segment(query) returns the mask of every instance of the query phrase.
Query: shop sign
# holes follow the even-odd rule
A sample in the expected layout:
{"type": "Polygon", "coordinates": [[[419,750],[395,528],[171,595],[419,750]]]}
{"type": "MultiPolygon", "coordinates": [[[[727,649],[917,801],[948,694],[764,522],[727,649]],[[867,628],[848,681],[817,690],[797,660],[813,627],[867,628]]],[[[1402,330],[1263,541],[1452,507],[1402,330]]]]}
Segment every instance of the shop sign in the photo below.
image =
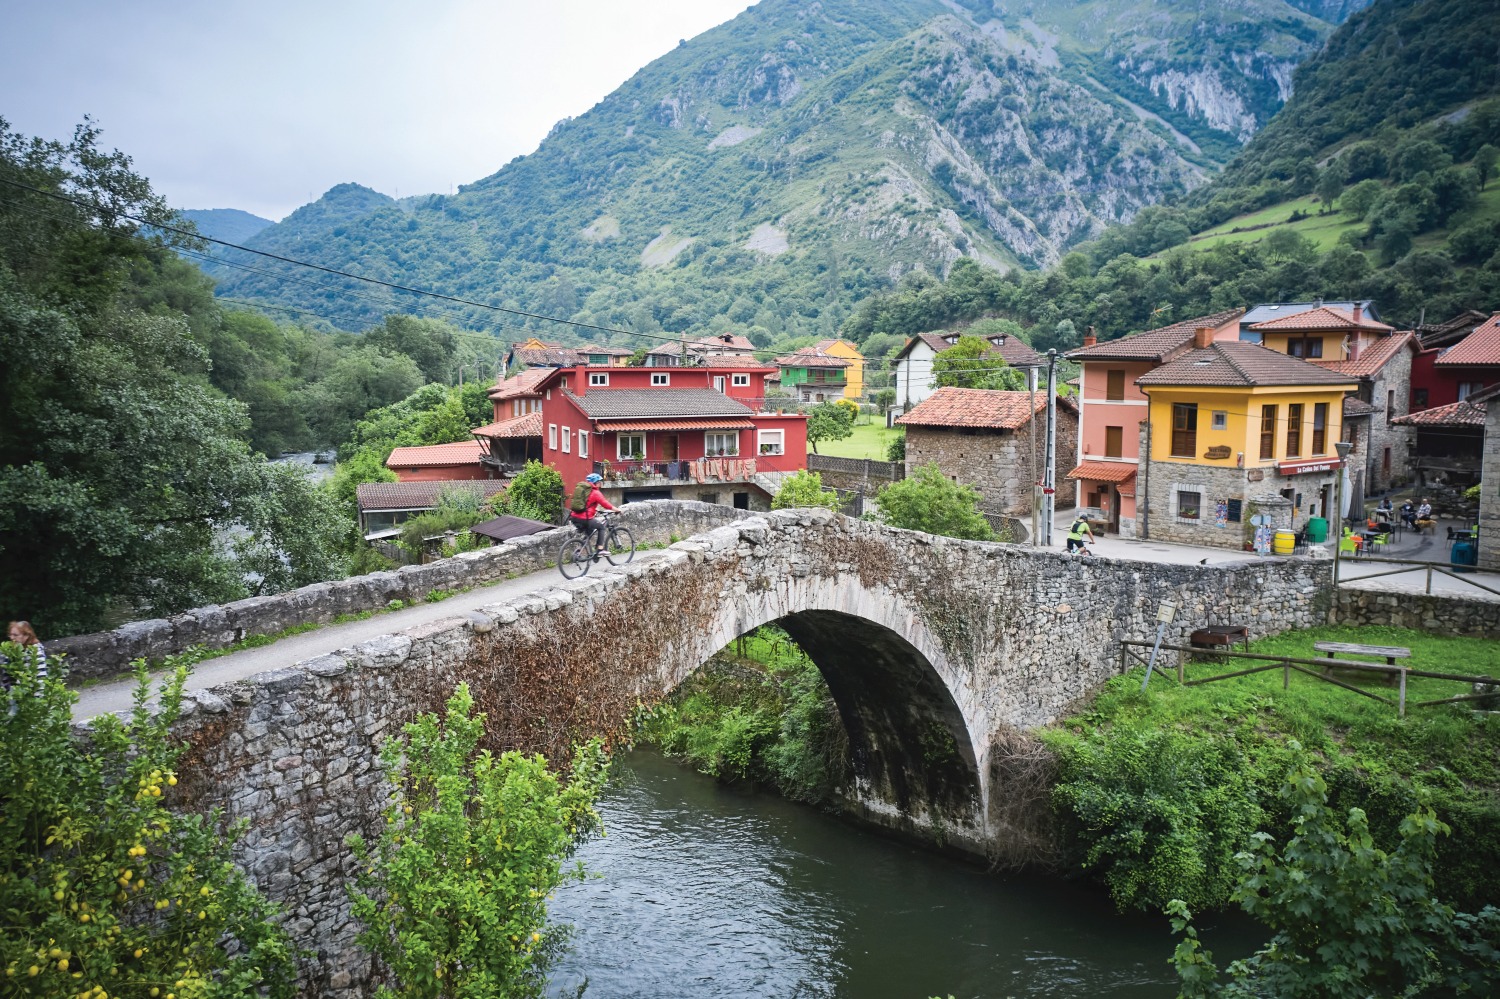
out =
{"type": "Polygon", "coordinates": [[[1232,450],[1229,446],[1223,445],[1217,445],[1209,448],[1204,454],[1204,458],[1210,460],[1222,460],[1227,459],[1232,455],[1232,450]]]}
{"type": "Polygon", "coordinates": [[[1284,475],[1295,475],[1330,471],[1336,469],[1339,464],[1337,460],[1294,464],[1290,463],[1285,463],[1278,466],[1278,470],[1284,475]]]}

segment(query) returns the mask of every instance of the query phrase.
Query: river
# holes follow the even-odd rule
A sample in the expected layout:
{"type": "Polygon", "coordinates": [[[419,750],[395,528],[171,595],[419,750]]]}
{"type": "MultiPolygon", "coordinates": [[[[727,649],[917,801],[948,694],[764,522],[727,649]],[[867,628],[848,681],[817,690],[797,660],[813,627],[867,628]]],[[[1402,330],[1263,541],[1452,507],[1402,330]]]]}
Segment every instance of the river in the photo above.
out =
{"type": "MultiPolygon", "coordinates": [[[[608,835],[583,846],[578,857],[597,878],[561,889],[551,909],[554,920],[574,924],[573,950],[554,973],[550,996],[572,996],[587,979],[586,999],[744,999],[748,997],[868,999],[1102,997],[1162,999],[1176,995],[1176,978],[1168,962],[1175,943],[1165,918],[1117,914],[1098,890],[1053,878],[992,875],[752,789],[725,786],[652,753],[639,751],[616,756],[615,778],[600,803],[608,835]]],[[[1227,934],[1230,956],[1248,953],[1258,938],[1254,928],[1237,921],[1227,934]]],[[[1226,942],[1205,931],[1209,945],[1226,942]]]]}

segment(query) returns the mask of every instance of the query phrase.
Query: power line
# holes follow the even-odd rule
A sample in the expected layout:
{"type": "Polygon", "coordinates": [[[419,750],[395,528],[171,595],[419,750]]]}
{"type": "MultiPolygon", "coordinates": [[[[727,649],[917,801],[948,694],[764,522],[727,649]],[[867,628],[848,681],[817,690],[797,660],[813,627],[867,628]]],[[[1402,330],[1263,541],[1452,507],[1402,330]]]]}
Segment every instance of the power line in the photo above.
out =
{"type": "MultiPolygon", "coordinates": [[[[585,323],[507,308],[398,284],[355,274],[335,268],[243,246],[162,223],[156,223],[128,213],[120,212],[116,216],[156,230],[171,232],[189,239],[195,239],[340,277],[410,294],[426,297],[470,307],[583,329],[647,338],[661,341],[676,342],[679,337],[645,333],[585,323]]],[[[59,194],[0,177],[1,183],[86,209],[94,207],[85,202],[59,194]]]]}

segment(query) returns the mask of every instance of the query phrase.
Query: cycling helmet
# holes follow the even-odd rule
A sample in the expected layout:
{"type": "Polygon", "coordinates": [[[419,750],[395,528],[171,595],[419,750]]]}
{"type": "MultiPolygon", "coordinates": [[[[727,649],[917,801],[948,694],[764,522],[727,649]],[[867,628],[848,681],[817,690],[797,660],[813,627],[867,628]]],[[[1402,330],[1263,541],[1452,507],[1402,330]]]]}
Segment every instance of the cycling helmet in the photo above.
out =
{"type": "Polygon", "coordinates": [[[596,484],[604,480],[601,474],[595,473],[591,473],[585,477],[585,481],[596,484]]]}

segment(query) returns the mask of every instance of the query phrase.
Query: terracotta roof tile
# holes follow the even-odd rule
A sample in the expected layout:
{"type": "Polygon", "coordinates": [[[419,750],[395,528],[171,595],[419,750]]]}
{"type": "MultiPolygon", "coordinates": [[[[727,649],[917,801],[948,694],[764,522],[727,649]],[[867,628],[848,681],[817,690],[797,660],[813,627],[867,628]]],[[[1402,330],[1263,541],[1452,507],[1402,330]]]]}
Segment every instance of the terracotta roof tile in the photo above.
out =
{"type": "Polygon", "coordinates": [[[1371,415],[1380,411],[1375,406],[1354,396],[1347,396],[1343,399],[1342,410],[1344,417],[1361,417],[1371,415]]]}
{"type": "Polygon", "coordinates": [[[537,387],[551,372],[551,368],[543,367],[527,369],[497,384],[488,391],[488,398],[493,401],[501,401],[523,396],[540,394],[537,387]]]}
{"type": "Polygon", "coordinates": [[[587,357],[573,348],[556,347],[536,348],[517,347],[513,352],[515,361],[528,367],[570,367],[587,362],[587,357]]]}
{"type": "Polygon", "coordinates": [[[1346,385],[1351,389],[1356,388],[1355,379],[1253,343],[1241,342],[1216,342],[1208,347],[1193,349],[1139,377],[1135,384],[1142,386],[1203,386],[1248,387],[1274,385],[1346,385]]]}
{"type": "Polygon", "coordinates": [[[775,363],[781,367],[834,368],[842,369],[852,366],[853,361],[815,352],[810,349],[804,349],[775,359],[775,363]]]}
{"type": "Polygon", "coordinates": [[[439,467],[479,464],[481,449],[479,442],[472,440],[438,445],[414,447],[397,447],[386,461],[386,466],[391,469],[404,468],[439,467]]]}
{"type": "Polygon", "coordinates": [[[541,411],[535,411],[474,429],[472,433],[476,436],[510,439],[532,437],[541,438],[543,429],[543,420],[541,411]]]}
{"type": "Polygon", "coordinates": [[[1438,366],[1489,366],[1500,365],[1500,313],[1495,313],[1461,341],[1443,353],[1434,363],[1438,366]]]}
{"type": "Polygon", "coordinates": [[[1165,361],[1177,352],[1191,345],[1196,329],[1200,327],[1220,328],[1243,315],[1243,309],[1231,309],[1217,313],[1186,320],[1167,326],[1130,335],[1106,342],[1068,352],[1065,356],[1070,360],[1124,360],[1165,361]]]}
{"type": "Polygon", "coordinates": [[[1099,482],[1122,483],[1137,475],[1139,465],[1129,462],[1105,461],[1084,461],[1069,472],[1066,477],[1070,479],[1099,482]]]}
{"type": "Polygon", "coordinates": [[[1485,427],[1487,415],[1487,403],[1482,401],[1477,403],[1466,400],[1459,402],[1397,417],[1391,420],[1391,424],[1420,427],[1485,427]]]}
{"type": "MultiPolygon", "coordinates": [[[[1033,394],[1023,391],[1003,391],[942,387],[894,422],[904,426],[933,427],[969,427],[995,429],[1017,429],[1025,425],[1034,413],[1042,411],[1047,403],[1045,393],[1033,394]]],[[[1065,408],[1077,408],[1070,398],[1062,397],[1058,403],[1065,408]]]]}
{"type": "Polygon", "coordinates": [[[1409,331],[1381,338],[1367,348],[1354,360],[1334,360],[1312,359],[1311,363],[1339,374],[1357,378],[1373,376],[1403,349],[1418,350],[1418,344],[1414,334],[1409,331]]]}
{"type": "MultiPolygon", "coordinates": [[[[1043,358],[1023,340],[1014,336],[995,336],[985,338],[990,340],[992,353],[997,353],[1009,364],[1018,368],[1042,364],[1043,358]]],[[[917,343],[924,343],[936,353],[941,353],[956,345],[949,342],[946,337],[958,335],[939,332],[927,332],[911,338],[895,356],[896,361],[906,356],[917,343]]]]}
{"type": "Polygon", "coordinates": [[[1360,320],[1356,325],[1352,311],[1325,305],[1304,311],[1251,325],[1250,330],[1260,332],[1287,332],[1352,329],[1388,332],[1394,330],[1392,326],[1379,322],[1362,313],[1360,320]]]}
{"type": "Polygon", "coordinates": [[[486,499],[505,490],[506,483],[499,480],[462,480],[458,481],[427,481],[384,483],[361,483],[356,486],[356,501],[361,511],[431,509],[436,507],[439,494],[446,490],[469,490],[486,499]]]}

